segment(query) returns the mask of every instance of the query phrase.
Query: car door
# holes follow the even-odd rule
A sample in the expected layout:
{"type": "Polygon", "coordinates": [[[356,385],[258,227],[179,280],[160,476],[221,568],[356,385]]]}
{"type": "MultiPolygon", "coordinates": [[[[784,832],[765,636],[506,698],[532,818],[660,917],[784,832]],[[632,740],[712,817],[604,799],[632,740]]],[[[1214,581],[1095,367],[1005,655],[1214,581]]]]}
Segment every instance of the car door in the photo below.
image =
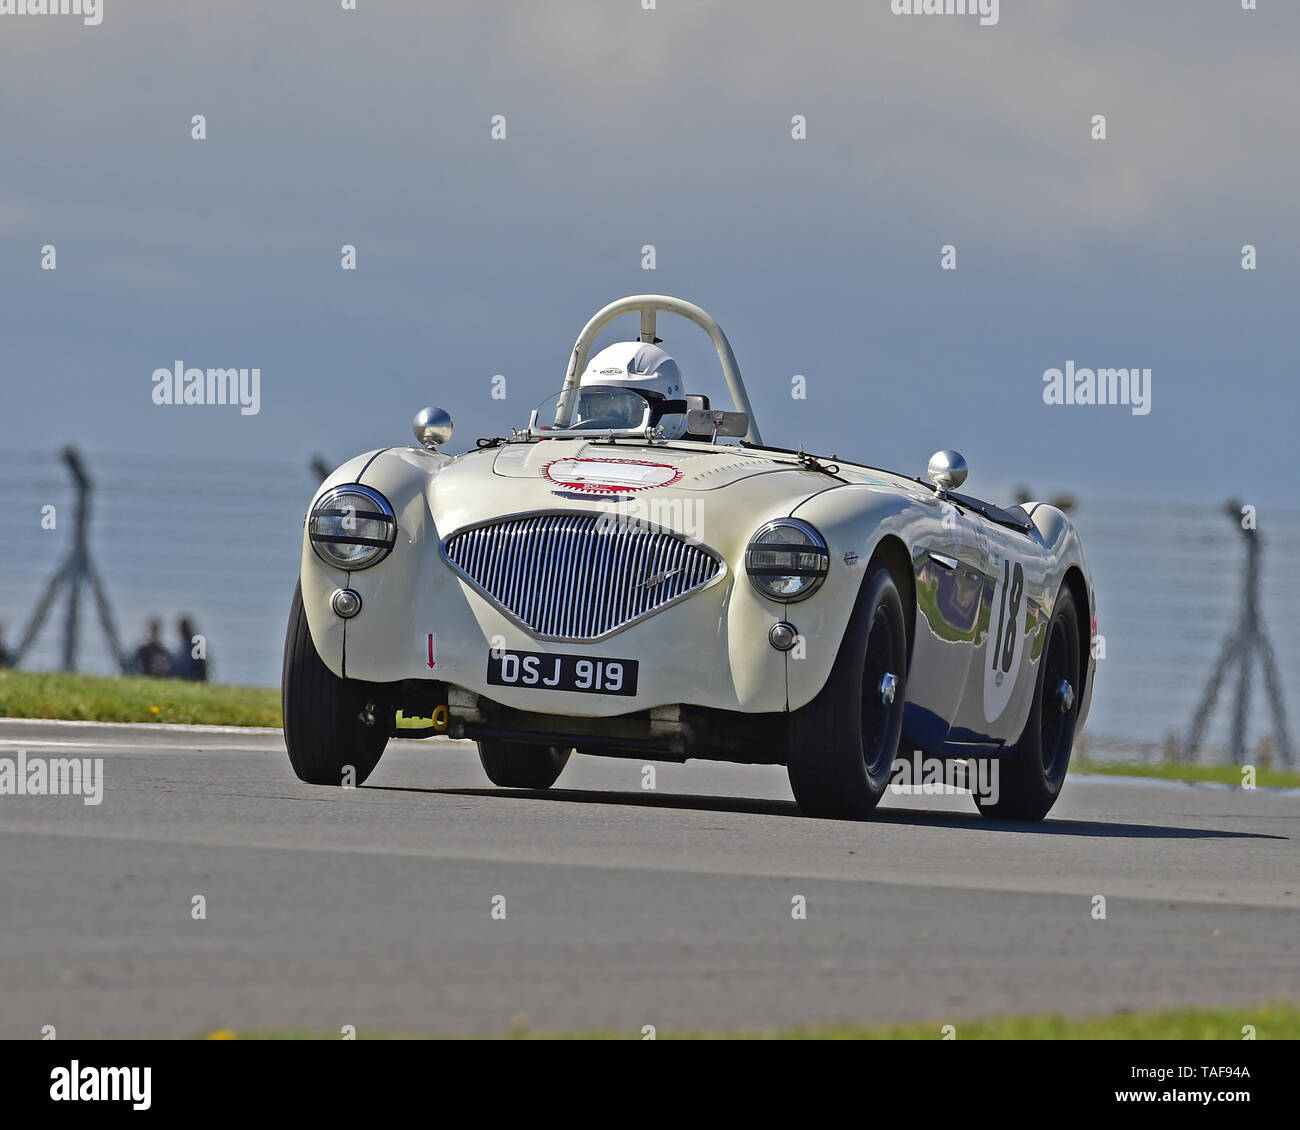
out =
{"type": "Polygon", "coordinates": [[[1036,537],[972,513],[971,520],[979,526],[983,546],[981,611],[973,642],[972,663],[949,741],[1009,743],[1019,739],[1031,704],[1048,603],[1046,558],[1036,537]]]}
{"type": "Polygon", "coordinates": [[[985,582],[983,536],[976,519],[962,508],[936,499],[934,520],[924,537],[917,540],[914,552],[918,617],[913,641],[904,724],[905,734],[912,744],[935,754],[941,751],[960,708],[969,675],[979,629],[985,582]]]}

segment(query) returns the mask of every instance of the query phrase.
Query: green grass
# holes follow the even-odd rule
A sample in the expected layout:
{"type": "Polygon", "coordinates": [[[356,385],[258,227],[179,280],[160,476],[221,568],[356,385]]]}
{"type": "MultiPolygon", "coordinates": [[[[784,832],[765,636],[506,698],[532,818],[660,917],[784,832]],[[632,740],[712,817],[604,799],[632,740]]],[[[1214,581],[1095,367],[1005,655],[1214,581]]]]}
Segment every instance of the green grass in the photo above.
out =
{"type": "MultiPolygon", "coordinates": [[[[661,1029],[656,1034],[657,1039],[941,1040],[945,1024],[952,1023],[958,1040],[1242,1040],[1244,1026],[1253,1026],[1257,1039],[1294,1040],[1300,1038],[1300,1006],[1282,1004],[1240,1009],[1192,1009],[1156,1012],[1132,1012],[1093,1018],[1069,1018],[1057,1015],[945,1021],[887,1026],[849,1025],[816,1025],[780,1029],[731,1032],[661,1029]]],[[[600,1029],[555,1033],[533,1031],[522,1017],[509,1031],[478,1038],[493,1039],[642,1040],[640,1028],[631,1031],[600,1029]]],[[[263,1040],[340,1039],[342,1034],[293,1029],[240,1032],[225,1030],[208,1035],[209,1039],[259,1039],[263,1040]]],[[[446,1035],[426,1037],[401,1036],[362,1029],[357,1032],[357,1039],[459,1038],[446,1035]]]]}
{"type": "Polygon", "coordinates": [[[274,727],[281,726],[280,694],[278,689],[239,687],[144,677],[107,677],[59,673],[34,673],[0,668],[0,717],[14,717],[123,722],[147,722],[274,727]]]}
{"type": "MultiPolygon", "coordinates": [[[[1137,764],[1098,762],[1077,756],[1071,759],[1070,774],[1094,774],[1151,778],[1167,780],[1220,783],[1240,787],[1243,781],[1242,767],[1234,765],[1187,765],[1175,763],[1137,764]]],[[[1263,768],[1256,766],[1255,785],[1262,787],[1300,787],[1300,771],[1263,768]]]]}

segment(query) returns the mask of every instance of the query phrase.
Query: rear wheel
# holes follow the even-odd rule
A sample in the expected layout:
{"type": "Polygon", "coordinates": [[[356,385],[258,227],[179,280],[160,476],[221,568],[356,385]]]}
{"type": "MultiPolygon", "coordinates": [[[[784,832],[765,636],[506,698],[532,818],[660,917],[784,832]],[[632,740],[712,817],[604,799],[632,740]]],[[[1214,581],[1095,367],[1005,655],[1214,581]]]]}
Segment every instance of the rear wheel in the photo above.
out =
{"type": "Polygon", "coordinates": [[[484,739],[477,742],[481,763],[490,780],[500,787],[527,789],[546,789],[553,785],[566,765],[571,751],[566,748],[531,743],[484,739]]]}
{"type": "Polygon", "coordinates": [[[382,706],[377,685],[339,678],[326,667],[314,646],[298,586],[295,590],[287,629],[282,678],[282,701],[284,736],[291,764],[299,779],[317,785],[361,785],[372,772],[385,749],[393,723],[393,711],[382,706]]]}
{"type": "Polygon", "coordinates": [[[901,598],[891,574],[884,566],[877,566],[866,580],[827,683],[813,701],[791,715],[791,742],[788,757],[788,775],[799,808],[809,816],[858,820],[870,814],[885,791],[901,737],[907,665],[906,625],[901,598]]]}
{"type": "Polygon", "coordinates": [[[998,760],[996,800],[984,802],[977,791],[975,799],[981,813],[992,819],[1041,821],[1055,803],[1067,773],[1079,710],[1080,666],[1079,627],[1075,603],[1069,588],[1063,586],[1057,598],[1040,661],[1034,699],[1024,732],[1010,754],[998,760]]]}

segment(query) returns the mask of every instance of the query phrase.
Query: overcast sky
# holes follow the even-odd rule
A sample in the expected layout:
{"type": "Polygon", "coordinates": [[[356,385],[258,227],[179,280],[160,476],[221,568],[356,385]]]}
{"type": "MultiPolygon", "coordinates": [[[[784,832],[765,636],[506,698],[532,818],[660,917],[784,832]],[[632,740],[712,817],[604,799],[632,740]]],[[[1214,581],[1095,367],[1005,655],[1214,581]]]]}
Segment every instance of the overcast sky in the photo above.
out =
{"type": "MultiPolygon", "coordinates": [[[[528,409],[558,387],[574,337],[593,310],[624,293],[676,293],[712,311],[731,337],[766,439],[920,473],[932,449],[955,446],[969,458],[973,493],[1020,481],[1087,492],[1289,503],[1296,406],[1300,4],[1263,0],[1253,13],[1230,0],[1002,0],[995,27],[968,16],[894,16],[888,0],[660,0],[651,12],[638,0],[362,0],[349,12],[337,0],[106,0],[99,27],[66,16],[0,16],[0,445],[43,452],[75,440],[90,451],[342,459],[367,448],[409,441],[412,412],[437,402],[457,421],[453,450],[526,421],[528,409]],[[151,373],[175,365],[261,368],[261,411],[153,404],[151,373]],[[1152,369],[1152,408],[1044,405],[1043,372],[1074,365],[1152,369]],[[342,245],[356,245],[358,270],[340,270],[342,245]],[[1258,247],[1258,270],[1240,269],[1245,243],[1258,247]],[[956,246],[957,270],[940,270],[942,245],[956,246]],[[193,115],[206,115],[208,140],[191,140],[193,115]],[[1107,115],[1107,140],[1091,138],[1093,114],[1107,115]],[[41,270],[44,245],[57,247],[57,270],[41,270]],[[791,399],[793,375],[806,376],[807,399],[791,399]],[[492,399],[493,375],[506,376],[506,400],[492,399]],[[791,138],[793,116],[805,116],[807,140],[791,138]],[[642,270],[642,246],[654,245],[656,270],[642,270]],[[491,138],[493,115],[505,115],[506,139],[491,138]]],[[[694,327],[663,322],[660,331],[696,391],[723,392],[706,339],[694,327]]]]}

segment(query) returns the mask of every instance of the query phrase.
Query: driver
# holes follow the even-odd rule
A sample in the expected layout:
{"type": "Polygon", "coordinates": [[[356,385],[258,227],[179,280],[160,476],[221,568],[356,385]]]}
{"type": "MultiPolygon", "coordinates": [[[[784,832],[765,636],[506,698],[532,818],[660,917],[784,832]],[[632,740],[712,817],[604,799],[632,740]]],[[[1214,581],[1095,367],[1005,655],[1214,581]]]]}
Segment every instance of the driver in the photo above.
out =
{"type": "MultiPolygon", "coordinates": [[[[672,357],[656,345],[635,341],[614,343],[592,357],[580,379],[575,424],[600,418],[627,414],[628,391],[637,395],[651,404],[651,425],[661,427],[666,438],[675,439],[685,435],[684,386],[678,365],[672,357]]],[[[640,422],[642,409],[622,426],[634,426],[640,422]]]]}

